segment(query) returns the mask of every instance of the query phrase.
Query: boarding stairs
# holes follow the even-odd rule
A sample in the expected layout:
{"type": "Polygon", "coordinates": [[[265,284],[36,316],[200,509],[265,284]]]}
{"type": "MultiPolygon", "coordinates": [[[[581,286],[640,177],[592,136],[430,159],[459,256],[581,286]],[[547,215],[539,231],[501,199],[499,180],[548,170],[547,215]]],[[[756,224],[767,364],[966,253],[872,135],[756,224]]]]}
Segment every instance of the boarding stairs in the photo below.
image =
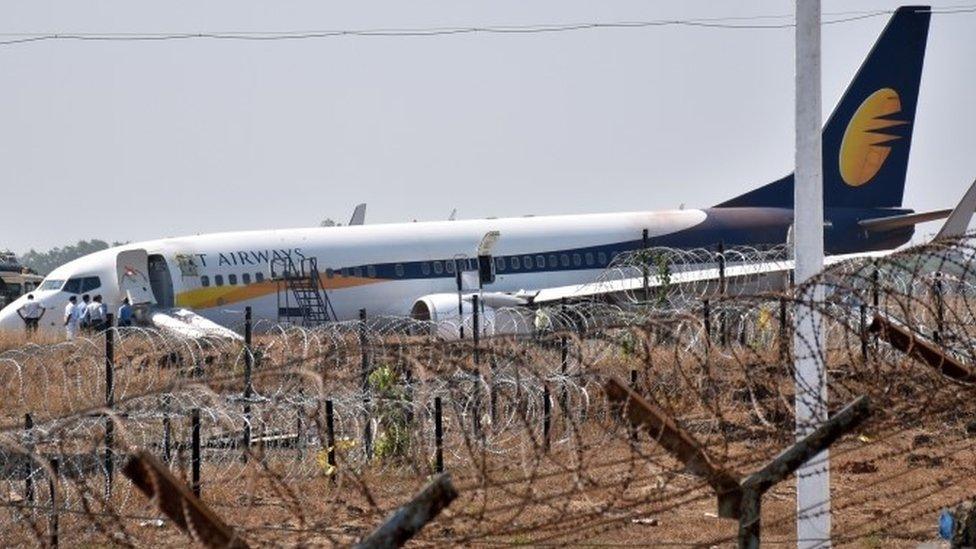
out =
{"type": "Polygon", "coordinates": [[[310,327],[336,320],[336,315],[322,282],[317,264],[317,258],[311,257],[303,258],[297,263],[290,257],[276,258],[272,263],[272,277],[278,284],[278,322],[293,322],[299,318],[302,326],[310,327]]]}

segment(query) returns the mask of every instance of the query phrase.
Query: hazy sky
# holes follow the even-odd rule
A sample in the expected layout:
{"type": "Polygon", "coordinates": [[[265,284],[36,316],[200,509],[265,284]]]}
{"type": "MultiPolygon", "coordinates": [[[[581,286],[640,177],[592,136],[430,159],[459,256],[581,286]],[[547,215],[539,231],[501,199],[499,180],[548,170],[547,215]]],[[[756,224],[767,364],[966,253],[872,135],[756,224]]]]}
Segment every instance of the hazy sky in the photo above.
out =
{"type": "MultiPolygon", "coordinates": [[[[345,223],[356,202],[369,202],[367,222],[445,219],[454,207],[464,217],[647,210],[711,205],[789,172],[793,161],[793,29],[736,30],[675,27],[528,34],[424,37],[349,37],[296,41],[44,42],[0,47],[0,185],[0,245],[21,252],[89,238],[138,240],[215,231],[316,225],[325,216],[345,223]]],[[[791,1],[491,1],[287,2],[229,0],[220,2],[48,1],[5,1],[0,8],[0,32],[185,32],[403,28],[597,22],[793,14],[791,1]]],[[[976,14],[933,15],[910,163],[906,205],[921,210],[952,206],[976,175],[976,14]]],[[[885,16],[824,27],[824,105],[826,118],[886,22],[885,16]]],[[[897,2],[824,0],[824,14],[897,7],[897,2]]]]}

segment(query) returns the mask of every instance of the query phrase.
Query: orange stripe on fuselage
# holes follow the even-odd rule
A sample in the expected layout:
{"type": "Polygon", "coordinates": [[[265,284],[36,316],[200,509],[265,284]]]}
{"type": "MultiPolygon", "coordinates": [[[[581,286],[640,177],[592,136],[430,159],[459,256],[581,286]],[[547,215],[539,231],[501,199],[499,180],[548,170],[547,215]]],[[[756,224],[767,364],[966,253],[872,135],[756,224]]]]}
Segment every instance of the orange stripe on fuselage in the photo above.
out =
{"type": "MultiPolygon", "coordinates": [[[[230,286],[214,286],[197,288],[177,294],[176,301],[177,306],[193,309],[204,309],[228,305],[259,298],[277,292],[279,281],[265,281],[246,285],[230,286]]],[[[359,277],[345,277],[338,274],[329,279],[324,275],[320,275],[320,280],[325,290],[337,290],[372,284],[386,281],[389,279],[382,279],[359,277]]],[[[282,291],[286,289],[282,282],[282,291]]]]}

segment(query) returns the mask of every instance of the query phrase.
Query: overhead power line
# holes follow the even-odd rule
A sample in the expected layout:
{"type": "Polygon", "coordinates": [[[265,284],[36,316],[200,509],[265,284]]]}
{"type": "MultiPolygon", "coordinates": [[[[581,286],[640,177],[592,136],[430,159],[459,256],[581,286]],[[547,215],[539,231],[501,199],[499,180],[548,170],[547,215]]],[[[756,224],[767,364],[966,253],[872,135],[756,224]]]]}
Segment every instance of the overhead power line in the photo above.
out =
{"type": "MultiPolygon", "coordinates": [[[[345,37],[425,37],[480,34],[537,34],[606,29],[634,29],[656,27],[679,26],[718,29],[749,30],[794,28],[791,15],[764,15],[733,17],[686,19],[667,19],[643,21],[595,22],[502,26],[482,26],[380,29],[267,31],[149,32],[76,32],[54,33],[0,33],[0,46],[10,46],[50,41],[97,41],[112,42],[116,41],[139,42],[208,39],[216,40],[269,41],[300,40],[345,37]]],[[[822,25],[832,25],[852,22],[893,14],[894,10],[836,12],[824,15],[831,18],[822,20],[822,25]]],[[[925,11],[935,14],[953,14],[976,13],[976,5],[959,5],[933,8],[925,11]]]]}

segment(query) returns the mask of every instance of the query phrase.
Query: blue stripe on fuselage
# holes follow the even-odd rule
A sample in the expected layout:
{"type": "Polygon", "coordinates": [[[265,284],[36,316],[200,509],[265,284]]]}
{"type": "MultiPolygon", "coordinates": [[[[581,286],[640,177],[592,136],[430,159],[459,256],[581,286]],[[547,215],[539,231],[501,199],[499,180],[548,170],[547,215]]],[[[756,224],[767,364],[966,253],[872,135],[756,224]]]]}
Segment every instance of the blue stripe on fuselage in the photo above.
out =
{"type": "MultiPolygon", "coordinates": [[[[792,209],[781,208],[744,207],[740,208],[706,208],[706,219],[696,226],[669,234],[648,238],[649,247],[666,247],[683,249],[704,248],[715,249],[720,243],[727,248],[740,246],[769,247],[785,243],[793,215],[792,209]]],[[[892,231],[869,233],[858,226],[858,221],[908,213],[913,210],[886,209],[828,208],[825,214],[830,223],[825,229],[825,251],[829,254],[841,254],[893,249],[909,241],[914,232],[913,227],[892,231]]],[[[640,249],[644,244],[638,234],[636,239],[594,246],[541,251],[531,253],[494,256],[497,264],[500,259],[506,267],[496,269],[499,274],[515,274],[566,271],[607,268],[617,255],[640,249]],[[514,257],[519,257],[520,270],[512,270],[514,257]],[[530,258],[532,268],[525,268],[525,258],[530,258]]],[[[437,260],[395,262],[345,267],[346,272],[365,277],[375,273],[375,278],[390,279],[454,278],[453,263],[450,272],[445,266],[454,259],[444,258],[437,260]],[[441,272],[436,272],[435,263],[441,263],[441,272]]],[[[468,271],[477,269],[474,258],[462,260],[462,269],[468,271]]]]}

